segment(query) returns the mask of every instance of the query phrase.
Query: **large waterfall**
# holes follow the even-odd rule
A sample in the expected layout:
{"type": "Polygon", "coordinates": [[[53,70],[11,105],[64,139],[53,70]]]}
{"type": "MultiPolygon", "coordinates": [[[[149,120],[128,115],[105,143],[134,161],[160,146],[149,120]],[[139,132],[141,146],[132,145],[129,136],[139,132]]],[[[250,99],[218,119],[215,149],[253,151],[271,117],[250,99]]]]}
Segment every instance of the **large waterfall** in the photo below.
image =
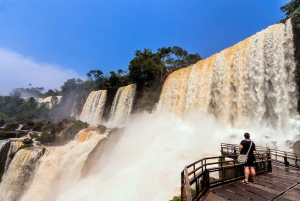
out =
{"type": "Polygon", "coordinates": [[[18,152],[12,161],[10,165],[10,167],[4,175],[2,181],[0,185],[0,200],[4,200],[11,201],[18,200],[19,196],[21,195],[23,190],[27,187],[27,183],[34,172],[36,165],[36,163],[42,154],[42,149],[29,150],[25,150],[23,149],[18,152]]]}
{"type": "Polygon", "coordinates": [[[132,84],[127,86],[121,87],[119,88],[114,98],[111,110],[109,117],[109,122],[107,123],[118,126],[123,126],[126,122],[127,118],[130,114],[131,112],[135,94],[136,88],[136,84],[132,84]]]}
{"type": "Polygon", "coordinates": [[[80,116],[80,120],[84,122],[86,122],[92,125],[96,125],[100,124],[102,116],[107,95],[107,91],[105,90],[101,90],[97,91],[92,91],[89,95],[83,108],[82,112],[80,116]]]}
{"type": "MultiPolygon", "coordinates": [[[[295,62],[293,56],[293,37],[291,24],[288,20],[287,23],[274,25],[219,53],[214,55],[191,66],[172,73],[165,82],[156,111],[152,113],[143,113],[132,116],[131,120],[126,122],[126,118],[130,114],[136,86],[132,85],[120,88],[115,97],[109,119],[110,123],[116,125],[127,123],[125,128],[117,135],[108,136],[105,140],[99,143],[101,139],[107,137],[90,128],[80,131],[74,140],[63,146],[48,148],[42,157],[36,163],[34,171],[28,176],[26,167],[33,167],[26,162],[25,157],[31,150],[18,151],[8,169],[0,186],[0,199],[5,201],[18,200],[24,201],[105,200],[115,201],[168,200],[175,195],[180,195],[180,173],[186,165],[204,157],[219,155],[220,143],[225,142],[238,144],[241,140],[245,131],[249,132],[257,145],[270,146],[281,149],[288,149],[288,142],[295,139],[295,125],[297,94],[294,79],[295,62]],[[23,170],[26,174],[20,174],[23,170]],[[20,190],[12,194],[16,189],[20,190]]],[[[89,95],[84,111],[94,111],[83,115],[95,114],[99,101],[95,104],[92,99],[96,96],[94,92],[89,95]]]]}
{"type": "MultiPolygon", "coordinates": [[[[40,160],[39,165],[35,173],[33,178],[30,183],[30,188],[26,190],[20,200],[25,201],[40,201],[45,200],[50,201],[57,200],[67,200],[62,198],[61,197],[62,191],[60,190],[67,191],[73,185],[78,181],[81,176],[81,171],[88,154],[90,153],[98,141],[106,137],[106,135],[100,135],[99,129],[93,130],[92,128],[88,128],[83,130],[78,133],[74,140],[68,143],[67,145],[60,147],[47,148],[46,152],[40,160]]],[[[12,165],[9,170],[14,168],[12,165]]]]}
{"type": "Polygon", "coordinates": [[[296,111],[297,97],[294,79],[294,72],[295,68],[292,27],[290,22],[286,24],[276,24],[252,36],[241,42],[191,66],[177,71],[170,75],[166,81],[163,88],[158,106],[158,110],[171,111],[181,116],[193,111],[197,111],[207,113],[213,113],[221,123],[239,128],[256,125],[262,126],[283,127],[288,124],[291,117],[295,116],[296,111]]]}

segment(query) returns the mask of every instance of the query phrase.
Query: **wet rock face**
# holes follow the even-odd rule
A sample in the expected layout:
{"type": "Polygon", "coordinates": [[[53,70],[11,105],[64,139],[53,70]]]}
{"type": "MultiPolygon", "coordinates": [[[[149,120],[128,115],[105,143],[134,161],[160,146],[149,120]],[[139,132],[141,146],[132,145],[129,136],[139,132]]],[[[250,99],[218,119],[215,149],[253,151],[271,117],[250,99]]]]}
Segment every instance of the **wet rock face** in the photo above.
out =
{"type": "Polygon", "coordinates": [[[4,120],[0,118],[0,127],[4,126],[5,125],[5,121],[4,120]]]}
{"type": "Polygon", "coordinates": [[[100,134],[104,134],[106,131],[106,126],[102,125],[99,125],[98,128],[100,132],[100,134]]]}
{"type": "Polygon", "coordinates": [[[294,151],[298,151],[299,153],[300,149],[300,140],[298,141],[296,141],[293,145],[293,147],[294,151]]]}

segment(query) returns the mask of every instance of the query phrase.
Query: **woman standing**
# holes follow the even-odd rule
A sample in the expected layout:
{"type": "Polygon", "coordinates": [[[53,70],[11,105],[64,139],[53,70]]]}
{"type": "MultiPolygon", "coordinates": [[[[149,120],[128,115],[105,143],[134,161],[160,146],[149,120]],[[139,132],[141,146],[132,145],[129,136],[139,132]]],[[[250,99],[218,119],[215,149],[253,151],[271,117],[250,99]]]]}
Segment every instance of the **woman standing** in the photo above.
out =
{"type": "Polygon", "coordinates": [[[244,165],[244,169],[245,179],[243,180],[242,181],[243,184],[248,184],[249,180],[249,175],[251,171],[253,182],[254,183],[256,183],[256,181],[255,177],[256,173],[254,168],[254,164],[255,158],[253,151],[257,149],[255,149],[255,144],[254,142],[250,140],[250,135],[249,133],[245,133],[244,135],[245,139],[241,141],[240,146],[239,144],[240,154],[246,155],[248,151],[249,150],[247,162],[244,165]]]}

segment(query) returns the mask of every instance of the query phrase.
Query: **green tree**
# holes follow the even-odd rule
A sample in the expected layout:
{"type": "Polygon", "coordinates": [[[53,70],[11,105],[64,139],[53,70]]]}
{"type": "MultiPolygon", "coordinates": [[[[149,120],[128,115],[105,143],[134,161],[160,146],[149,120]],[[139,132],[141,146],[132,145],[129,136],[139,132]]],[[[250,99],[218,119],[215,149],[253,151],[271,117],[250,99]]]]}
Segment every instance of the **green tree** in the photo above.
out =
{"type": "MultiPolygon", "coordinates": [[[[299,9],[300,5],[300,0],[291,0],[290,2],[285,4],[285,5],[280,8],[281,12],[282,12],[285,14],[284,18],[279,22],[281,22],[285,23],[284,22],[291,17],[292,17],[293,13],[298,9],[299,9]]],[[[299,13],[299,10],[298,11],[299,13]]]]}
{"type": "Polygon", "coordinates": [[[144,51],[137,50],[135,53],[135,58],[130,61],[129,70],[129,78],[139,86],[143,88],[146,86],[150,86],[157,78],[161,77],[161,75],[166,67],[161,59],[160,55],[156,53],[154,53],[149,49],[144,49],[144,51]]]}

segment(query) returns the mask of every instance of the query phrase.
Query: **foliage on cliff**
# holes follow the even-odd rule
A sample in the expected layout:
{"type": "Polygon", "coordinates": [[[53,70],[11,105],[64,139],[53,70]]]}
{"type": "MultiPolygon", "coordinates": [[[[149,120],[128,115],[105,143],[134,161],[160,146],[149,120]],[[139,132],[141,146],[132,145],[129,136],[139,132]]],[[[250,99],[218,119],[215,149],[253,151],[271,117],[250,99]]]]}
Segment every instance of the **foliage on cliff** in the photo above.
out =
{"type": "Polygon", "coordinates": [[[280,8],[281,12],[283,12],[285,16],[284,17],[280,22],[284,22],[283,23],[290,18],[293,18],[293,14],[294,15],[296,10],[300,7],[300,0],[292,0],[288,3],[287,3],[280,8]]]}
{"type": "MultiPolygon", "coordinates": [[[[280,8],[280,9],[285,15],[281,22],[285,22],[287,19],[291,18],[292,24],[293,26],[294,40],[295,54],[294,52],[296,62],[295,79],[297,86],[298,90],[298,94],[300,94],[300,0],[291,0],[291,1],[280,8]]],[[[299,114],[300,112],[300,100],[298,97],[298,107],[297,109],[299,114]]]]}

